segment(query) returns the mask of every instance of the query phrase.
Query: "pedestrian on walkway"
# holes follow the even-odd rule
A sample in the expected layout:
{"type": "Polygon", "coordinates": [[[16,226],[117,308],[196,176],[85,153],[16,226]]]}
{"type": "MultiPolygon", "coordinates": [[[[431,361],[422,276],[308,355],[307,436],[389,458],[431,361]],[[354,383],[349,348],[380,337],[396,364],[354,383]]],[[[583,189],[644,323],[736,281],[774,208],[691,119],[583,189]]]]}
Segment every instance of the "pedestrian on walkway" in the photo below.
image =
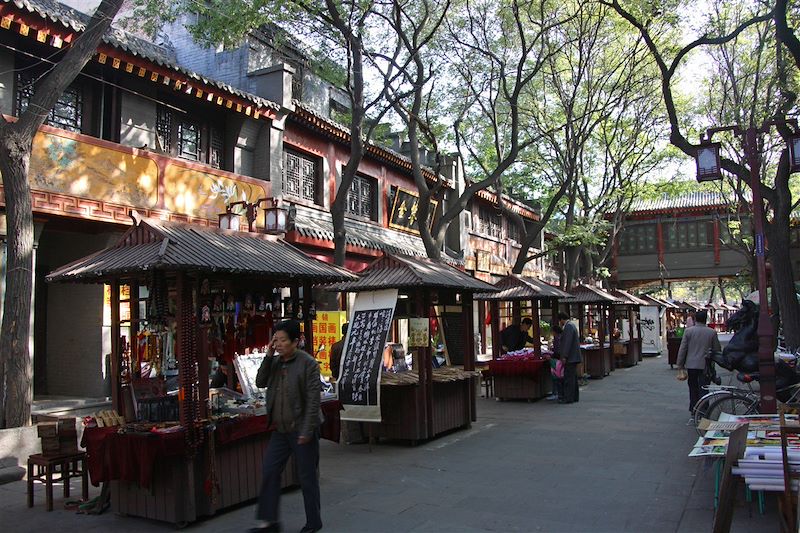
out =
{"type": "Polygon", "coordinates": [[[717,352],[722,350],[716,331],[706,325],[708,314],[706,310],[700,310],[694,315],[695,325],[687,328],[684,332],[678,353],[677,366],[679,370],[686,369],[688,374],[689,400],[689,411],[693,414],[694,406],[701,396],[702,387],[709,384],[705,373],[707,361],[706,357],[711,350],[717,352]]]}
{"type": "Polygon", "coordinates": [[[552,326],[553,337],[551,347],[551,354],[550,364],[551,368],[552,390],[552,394],[545,399],[549,400],[563,400],[564,365],[560,358],[560,337],[563,330],[557,323],[552,326]]]}
{"type": "Polygon", "coordinates": [[[290,455],[294,456],[305,505],[306,523],[301,532],[306,533],[318,531],[322,528],[320,513],[320,493],[318,473],[319,453],[319,428],[322,418],[320,406],[320,373],[318,363],[311,355],[297,348],[301,334],[299,321],[286,320],[277,324],[270,348],[257,374],[256,385],[260,388],[267,387],[266,409],[272,430],[263,463],[263,480],[257,508],[257,519],[261,522],[252,532],[280,531],[279,506],[282,473],[290,455]]]}
{"type": "Polygon", "coordinates": [[[579,401],[579,388],[577,380],[577,368],[581,361],[581,356],[578,331],[574,324],[570,323],[570,316],[563,312],[558,314],[559,325],[562,329],[559,346],[560,353],[560,357],[565,366],[564,372],[563,389],[563,399],[558,402],[567,404],[579,401]]]}

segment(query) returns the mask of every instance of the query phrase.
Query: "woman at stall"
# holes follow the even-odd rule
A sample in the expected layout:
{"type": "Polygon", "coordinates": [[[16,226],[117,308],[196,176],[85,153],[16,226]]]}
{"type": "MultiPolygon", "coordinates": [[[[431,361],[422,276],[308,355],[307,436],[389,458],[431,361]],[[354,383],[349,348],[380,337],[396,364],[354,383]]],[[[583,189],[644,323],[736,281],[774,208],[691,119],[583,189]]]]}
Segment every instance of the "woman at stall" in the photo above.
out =
{"type": "Polygon", "coordinates": [[[271,424],[271,433],[263,464],[263,480],[257,508],[257,519],[262,523],[251,531],[280,531],[279,506],[282,474],[290,454],[294,455],[304,500],[306,523],[300,532],[315,532],[322,528],[320,512],[320,493],[317,469],[319,458],[319,428],[322,418],[320,406],[320,374],[318,362],[309,354],[297,348],[301,335],[299,322],[287,319],[276,326],[272,342],[257,374],[256,385],[260,388],[266,387],[267,417],[271,424]]]}

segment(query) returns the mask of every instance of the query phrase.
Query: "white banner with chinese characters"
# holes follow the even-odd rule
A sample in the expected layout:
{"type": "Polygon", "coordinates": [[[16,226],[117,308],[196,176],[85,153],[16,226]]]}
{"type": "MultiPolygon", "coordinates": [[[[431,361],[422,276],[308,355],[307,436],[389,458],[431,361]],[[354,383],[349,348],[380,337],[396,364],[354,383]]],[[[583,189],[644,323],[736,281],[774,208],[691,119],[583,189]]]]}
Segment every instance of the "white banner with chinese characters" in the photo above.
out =
{"type": "Polygon", "coordinates": [[[337,385],[338,398],[342,402],[344,409],[340,419],[365,422],[381,422],[380,397],[380,383],[384,349],[391,326],[398,293],[397,289],[384,290],[358,293],[351,313],[341,361],[341,373],[337,385]]]}
{"type": "Polygon", "coordinates": [[[659,354],[662,352],[661,331],[660,311],[658,307],[652,306],[640,306],[640,321],[642,337],[642,353],[649,354],[659,354]]]}

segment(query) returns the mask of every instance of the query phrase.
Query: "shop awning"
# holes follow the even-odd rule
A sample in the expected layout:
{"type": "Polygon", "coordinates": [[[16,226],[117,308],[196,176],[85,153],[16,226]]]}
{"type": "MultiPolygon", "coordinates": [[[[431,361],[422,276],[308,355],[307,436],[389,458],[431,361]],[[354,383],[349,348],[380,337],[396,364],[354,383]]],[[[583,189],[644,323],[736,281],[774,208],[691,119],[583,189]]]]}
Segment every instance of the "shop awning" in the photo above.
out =
{"type": "Polygon", "coordinates": [[[572,295],[536,278],[528,277],[515,274],[509,274],[493,285],[498,291],[494,293],[479,293],[475,295],[475,299],[484,300],[511,301],[521,301],[551,299],[573,299],[572,295]]]}
{"type": "Polygon", "coordinates": [[[622,300],[599,288],[588,285],[579,285],[569,291],[573,298],[571,299],[562,299],[563,303],[574,304],[616,304],[623,303],[622,300]]]}
{"type": "Polygon", "coordinates": [[[621,289],[610,290],[611,295],[621,300],[624,305],[636,306],[649,305],[649,303],[638,297],[628,292],[621,289]]]}
{"type": "Polygon", "coordinates": [[[393,288],[401,289],[408,288],[451,289],[464,292],[492,292],[496,291],[495,287],[471,276],[443,262],[425,258],[395,255],[386,255],[374,262],[361,272],[357,281],[350,281],[328,286],[329,290],[348,292],[355,292],[393,288]]]}
{"type": "Polygon", "coordinates": [[[306,280],[318,283],[326,283],[358,279],[354,274],[343,268],[333,266],[311,257],[277,237],[255,233],[223,230],[184,223],[138,218],[135,225],[125,233],[117,244],[59,268],[47,276],[47,281],[68,282],[101,282],[107,279],[149,271],[192,271],[213,274],[238,274],[270,277],[276,280],[306,280]]]}

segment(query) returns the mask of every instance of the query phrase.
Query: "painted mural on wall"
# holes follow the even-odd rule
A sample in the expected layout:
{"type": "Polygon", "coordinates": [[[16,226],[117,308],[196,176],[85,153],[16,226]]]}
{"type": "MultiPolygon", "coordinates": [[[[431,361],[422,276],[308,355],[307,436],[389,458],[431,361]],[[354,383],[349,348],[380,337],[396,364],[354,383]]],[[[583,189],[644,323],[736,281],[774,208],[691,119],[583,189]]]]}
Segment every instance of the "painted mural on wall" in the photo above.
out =
{"type": "Polygon", "coordinates": [[[139,208],[155,208],[158,201],[158,168],[154,161],[144,157],[82,142],[72,138],[51,133],[39,132],[34,139],[30,170],[30,185],[32,189],[65,194],[85,198],[98,199],[139,208]]]}
{"type": "MultiPolygon", "coordinates": [[[[164,206],[168,211],[180,213],[188,213],[201,218],[210,219],[216,219],[219,214],[225,211],[228,194],[220,194],[220,190],[231,189],[235,191],[231,196],[233,200],[244,200],[252,202],[267,195],[263,186],[189,168],[185,168],[177,165],[170,165],[165,171],[164,206]]],[[[263,226],[263,218],[256,221],[258,226],[263,226]]]]}
{"type": "MultiPolygon", "coordinates": [[[[255,180],[239,179],[224,171],[205,170],[199,165],[170,158],[158,154],[122,147],[116,149],[107,143],[66,132],[40,131],[34,139],[29,178],[31,189],[77,199],[100,201],[146,212],[150,210],[215,221],[229,202],[244,200],[251,202],[269,195],[268,185],[255,180]],[[160,175],[159,166],[164,169],[160,175]]],[[[70,216],[92,216],[75,212],[64,213],[70,216]]],[[[258,220],[257,225],[262,226],[264,220],[258,220]]]]}

